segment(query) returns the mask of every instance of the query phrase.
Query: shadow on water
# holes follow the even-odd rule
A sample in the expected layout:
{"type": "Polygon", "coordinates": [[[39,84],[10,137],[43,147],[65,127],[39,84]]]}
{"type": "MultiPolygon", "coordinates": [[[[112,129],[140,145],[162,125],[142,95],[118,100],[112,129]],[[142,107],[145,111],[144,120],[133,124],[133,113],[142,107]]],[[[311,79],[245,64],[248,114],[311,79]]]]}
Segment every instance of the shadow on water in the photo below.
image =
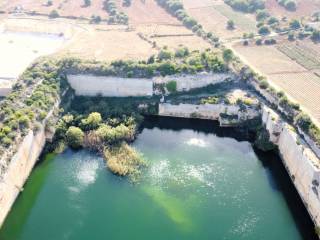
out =
{"type": "Polygon", "coordinates": [[[309,240],[315,240],[319,239],[315,233],[314,225],[299,195],[291,180],[289,175],[284,166],[281,159],[277,153],[273,152],[264,152],[255,149],[256,154],[263,165],[263,167],[267,170],[267,174],[268,180],[270,184],[275,191],[280,191],[284,197],[287,205],[300,232],[304,239],[309,240]]]}
{"type": "Polygon", "coordinates": [[[50,171],[51,161],[55,156],[54,154],[48,154],[41,162],[41,171],[38,171],[36,166],[33,172],[26,184],[25,188],[28,187],[28,195],[21,194],[19,195],[3,225],[0,232],[0,240],[8,240],[19,239],[19,235],[23,233],[22,228],[26,223],[32,209],[42,188],[48,172],[50,171]]]}
{"type": "MultiPolygon", "coordinates": [[[[315,233],[314,225],[306,209],[281,160],[279,156],[276,152],[265,152],[255,149],[254,150],[258,158],[261,162],[266,171],[268,181],[273,190],[281,192],[292,215],[297,227],[304,239],[309,240],[317,240],[318,238],[315,233]]],[[[228,137],[233,138],[239,141],[249,141],[253,140],[253,136],[246,131],[238,128],[222,128],[217,121],[193,119],[154,116],[150,117],[146,117],[142,127],[149,129],[155,128],[179,131],[185,129],[189,129],[208,134],[214,134],[220,137],[228,137]]]]}
{"type": "Polygon", "coordinates": [[[229,127],[227,128],[219,126],[219,122],[217,121],[201,119],[192,119],[171,117],[151,116],[147,116],[142,126],[142,130],[144,128],[151,129],[156,127],[162,130],[165,129],[178,131],[180,130],[189,129],[197,132],[201,132],[206,134],[210,134],[214,133],[217,137],[224,137],[233,138],[239,141],[248,141],[253,140],[254,134],[247,131],[247,130],[234,127],[229,127]]]}

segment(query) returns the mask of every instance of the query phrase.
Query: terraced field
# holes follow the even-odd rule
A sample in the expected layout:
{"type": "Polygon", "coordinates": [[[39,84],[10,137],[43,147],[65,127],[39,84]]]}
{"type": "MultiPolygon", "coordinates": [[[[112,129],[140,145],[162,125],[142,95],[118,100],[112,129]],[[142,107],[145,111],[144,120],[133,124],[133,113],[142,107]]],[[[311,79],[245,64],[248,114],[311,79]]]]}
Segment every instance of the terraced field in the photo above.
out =
{"type": "Polygon", "coordinates": [[[295,61],[309,70],[320,69],[320,53],[313,49],[309,48],[304,45],[300,44],[299,45],[295,44],[289,44],[282,44],[276,47],[279,50],[290,58],[295,61]]]}

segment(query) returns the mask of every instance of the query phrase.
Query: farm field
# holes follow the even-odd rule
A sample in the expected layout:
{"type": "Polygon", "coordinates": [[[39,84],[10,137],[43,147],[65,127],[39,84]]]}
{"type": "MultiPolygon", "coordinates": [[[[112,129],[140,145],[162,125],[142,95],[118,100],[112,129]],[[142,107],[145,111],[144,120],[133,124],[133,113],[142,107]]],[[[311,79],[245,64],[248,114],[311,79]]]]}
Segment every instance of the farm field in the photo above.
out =
{"type": "Polygon", "coordinates": [[[245,33],[252,32],[256,32],[256,28],[254,19],[250,16],[242,14],[232,10],[232,9],[221,1],[214,1],[202,0],[196,1],[184,0],[183,2],[187,12],[201,24],[202,24],[207,31],[211,31],[224,40],[241,37],[245,33]],[[236,28],[233,30],[229,30],[226,28],[228,20],[233,20],[236,24],[236,28]]]}
{"type": "Polygon", "coordinates": [[[294,61],[283,53],[277,50],[276,46],[255,46],[245,47],[240,44],[236,44],[232,47],[236,55],[237,55],[247,64],[251,66],[254,70],[266,76],[273,86],[281,89],[287,93],[289,97],[296,101],[320,123],[320,78],[299,64],[294,61]]]}
{"type": "MultiPolygon", "coordinates": [[[[211,47],[208,43],[183,26],[181,23],[171,16],[153,1],[148,1],[144,4],[140,1],[133,1],[130,7],[122,7],[133,19],[129,26],[123,25],[107,25],[106,23],[96,24],[88,24],[89,21],[65,19],[61,18],[53,19],[49,19],[46,17],[29,17],[25,16],[21,17],[13,17],[12,15],[0,22],[5,31],[16,32],[28,32],[45,33],[63,35],[66,41],[56,54],[58,56],[78,57],[81,58],[108,61],[119,59],[137,59],[144,60],[158,52],[160,48],[166,46],[170,48],[176,48],[180,45],[186,46],[192,50],[199,50],[211,47]],[[135,16],[131,9],[139,9],[135,16]],[[149,7],[154,10],[151,14],[149,7]]],[[[36,1],[30,0],[23,3],[30,4],[36,1]]],[[[81,8],[78,4],[76,8],[81,8]]]]}
{"type": "Polygon", "coordinates": [[[297,0],[297,7],[296,11],[289,11],[284,8],[277,3],[277,0],[266,0],[266,8],[273,16],[281,18],[286,16],[287,17],[292,19],[293,18],[299,18],[305,16],[310,16],[314,13],[320,10],[320,1],[316,0],[297,0]]]}
{"type": "Polygon", "coordinates": [[[47,6],[45,1],[33,0],[0,0],[0,10],[9,12],[15,10],[16,7],[18,7],[22,10],[27,11],[34,11],[38,13],[44,14],[48,14],[54,9],[58,11],[61,16],[67,16],[84,17],[89,18],[93,15],[99,15],[103,18],[106,18],[108,16],[107,12],[103,8],[103,0],[96,0],[92,1],[91,5],[87,7],[83,6],[83,1],[67,0],[56,0],[52,1],[52,6],[47,6]]]}
{"type": "Polygon", "coordinates": [[[174,17],[169,14],[153,0],[148,0],[144,1],[138,0],[134,0],[132,1],[130,6],[128,7],[122,6],[122,1],[118,0],[117,2],[118,4],[118,8],[122,11],[127,14],[129,18],[129,22],[130,26],[134,26],[134,27],[141,24],[154,24],[177,25],[181,25],[181,23],[174,17]]]}
{"type": "Polygon", "coordinates": [[[306,47],[303,43],[299,44],[295,44],[290,43],[286,44],[282,44],[277,46],[277,49],[288,56],[290,58],[309,70],[318,69],[320,69],[320,52],[315,50],[311,48],[306,47]]]}
{"type": "Polygon", "coordinates": [[[212,32],[216,35],[225,40],[228,39],[241,37],[243,33],[243,31],[239,28],[237,28],[233,30],[229,30],[226,28],[228,20],[228,18],[224,16],[211,6],[211,7],[196,8],[192,9],[187,9],[188,13],[194,18],[208,31],[212,32]]]}
{"type": "Polygon", "coordinates": [[[245,15],[242,13],[237,12],[233,10],[228,6],[226,4],[223,4],[219,5],[215,5],[214,8],[223,15],[229,19],[234,21],[236,25],[237,28],[237,26],[239,27],[243,30],[249,32],[254,32],[257,30],[255,21],[250,17],[245,15]]]}

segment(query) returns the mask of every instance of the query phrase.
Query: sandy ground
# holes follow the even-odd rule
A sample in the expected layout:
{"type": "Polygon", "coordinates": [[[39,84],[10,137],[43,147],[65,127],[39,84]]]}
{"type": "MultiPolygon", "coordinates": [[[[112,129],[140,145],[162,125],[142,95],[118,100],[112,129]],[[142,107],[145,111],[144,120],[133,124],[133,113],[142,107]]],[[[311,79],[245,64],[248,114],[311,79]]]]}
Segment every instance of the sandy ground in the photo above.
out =
{"type": "Polygon", "coordinates": [[[63,37],[60,37],[56,35],[52,35],[35,33],[25,33],[5,32],[0,34],[0,53],[1,51],[0,60],[0,78],[15,78],[33,61],[40,56],[51,54],[61,47],[64,41],[63,37]]]}

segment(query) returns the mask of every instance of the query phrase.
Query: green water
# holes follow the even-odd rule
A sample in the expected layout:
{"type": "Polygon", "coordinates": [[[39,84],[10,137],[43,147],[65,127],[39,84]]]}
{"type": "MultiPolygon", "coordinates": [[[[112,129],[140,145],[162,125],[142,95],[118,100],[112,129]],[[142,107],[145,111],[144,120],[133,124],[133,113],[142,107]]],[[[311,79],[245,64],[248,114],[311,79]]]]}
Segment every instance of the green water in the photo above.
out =
{"type": "Polygon", "coordinates": [[[184,239],[266,239],[270,240],[287,239],[313,239],[312,228],[300,203],[288,180],[281,180],[284,172],[279,163],[272,165],[271,163],[280,160],[271,155],[267,155],[259,159],[248,142],[240,142],[228,137],[219,137],[212,133],[205,133],[189,129],[173,130],[155,127],[145,128],[134,143],[135,147],[142,152],[150,164],[143,174],[141,183],[136,185],[130,184],[127,180],[115,176],[106,170],[104,160],[94,154],[84,150],[76,152],[69,150],[56,156],[48,155],[44,161],[36,167],[0,232],[0,240],[20,240],[101,239],[121,240],[130,239],[177,240],[184,239]],[[288,205],[288,196],[292,206],[288,205]]]}

